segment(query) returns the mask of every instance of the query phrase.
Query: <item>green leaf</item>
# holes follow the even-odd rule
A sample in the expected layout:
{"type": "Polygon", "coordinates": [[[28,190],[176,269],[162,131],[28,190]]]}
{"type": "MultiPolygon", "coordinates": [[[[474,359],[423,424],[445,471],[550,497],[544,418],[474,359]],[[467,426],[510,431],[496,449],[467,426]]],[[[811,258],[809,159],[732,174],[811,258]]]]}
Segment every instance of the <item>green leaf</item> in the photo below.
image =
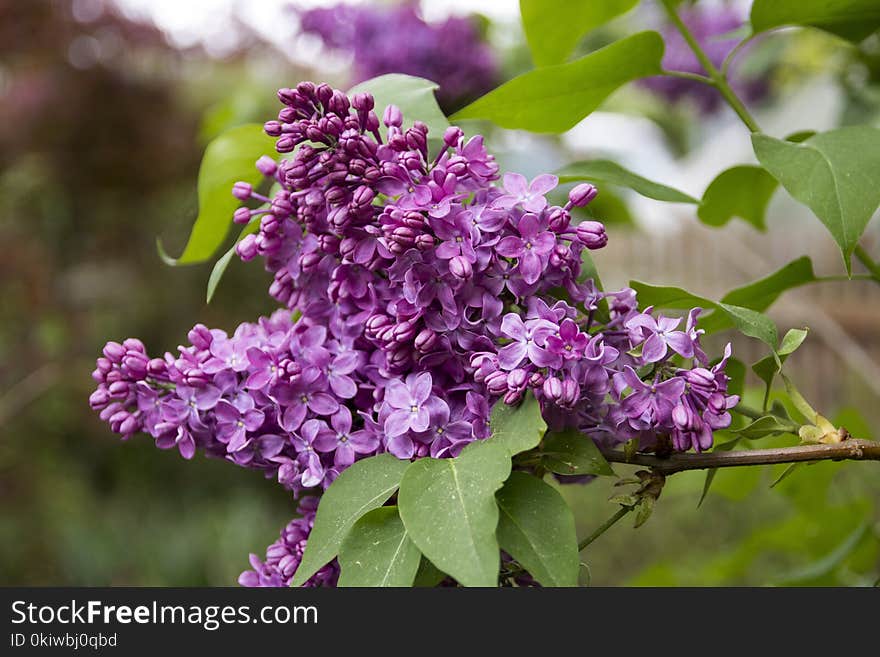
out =
{"type": "Polygon", "coordinates": [[[618,185],[629,188],[645,197],[661,201],[676,203],[687,203],[698,204],[698,200],[687,194],[671,187],[649,180],[633,172],[610,160],[599,159],[582,161],[570,164],[556,172],[561,183],[585,181],[618,185]]]}
{"type": "Polygon", "coordinates": [[[877,183],[877,173],[880,169],[880,129],[867,126],[857,126],[838,129],[818,134],[798,145],[757,133],[752,135],[753,148],[759,161],[785,188],[795,199],[808,206],[827,228],[841,249],[848,273],[851,273],[851,255],[869,221],[880,203],[880,187],[877,183]]]}
{"type": "Polygon", "coordinates": [[[430,138],[441,139],[449,123],[436,101],[434,91],[440,87],[437,83],[423,78],[401,74],[393,73],[376,77],[358,84],[348,91],[349,96],[366,91],[374,96],[375,110],[381,120],[385,108],[391,104],[396,105],[404,115],[404,129],[418,119],[428,126],[430,138]]]}
{"type": "Polygon", "coordinates": [[[751,309],[719,302],[718,307],[725,312],[739,331],[743,334],[760,340],[769,346],[771,350],[775,350],[778,342],[778,332],[775,323],[765,315],[751,309]]]}
{"type": "MultiPolygon", "coordinates": [[[[775,272],[763,278],[730,291],[722,297],[721,301],[727,303],[762,312],[771,306],[783,292],[816,281],[810,258],[805,256],[789,263],[775,272]]],[[[728,315],[720,313],[715,313],[711,316],[700,319],[700,325],[709,333],[727,328],[733,325],[728,315]]]]}
{"type": "Polygon", "coordinates": [[[322,496],[317,512],[313,528],[306,546],[301,563],[297,569],[292,586],[301,586],[317,571],[336,556],[343,541],[356,521],[369,511],[382,506],[398,488],[409,462],[400,460],[390,454],[383,454],[358,461],[343,471],[322,496]]]}
{"type": "Polygon", "coordinates": [[[793,463],[788,465],[776,479],[770,484],[770,488],[774,488],[785,480],[795,472],[799,467],[804,465],[804,463],[793,463]]]}
{"type": "Polygon", "coordinates": [[[447,459],[422,458],[412,463],[403,476],[398,497],[399,510],[408,534],[419,550],[439,568],[465,586],[496,586],[500,564],[499,546],[495,534],[499,514],[494,495],[511,473],[510,455],[502,444],[487,440],[470,443],[457,458],[447,459]]]}
{"type": "Polygon", "coordinates": [[[643,77],[659,74],[664,42],[658,33],[647,30],[620,40],[570,63],[550,66],[525,73],[500,86],[451,116],[454,121],[466,119],[486,119],[506,128],[556,133],[568,130],[593,111],[613,92],[625,83],[643,77]]]}
{"type": "Polygon", "coordinates": [[[504,446],[510,456],[529,450],[537,446],[546,432],[547,426],[542,417],[539,404],[531,392],[527,392],[522,402],[517,406],[511,406],[499,400],[492,409],[490,423],[492,430],[492,440],[504,446]]]}
{"type": "Polygon", "coordinates": [[[421,554],[409,538],[395,506],[375,508],[363,516],[354,524],[339,549],[339,559],[341,570],[338,587],[408,587],[413,584],[421,561],[421,554]]]}
{"type": "Polygon", "coordinates": [[[771,415],[766,415],[755,420],[745,427],[734,432],[740,436],[752,440],[758,440],[766,437],[783,433],[791,433],[797,429],[790,424],[783,423],[778,417],[771,415]]]}
{"type": "Polygon", "coordinates": [[[725,373],[729,379],[727,387],[727,394],[742,396],[745,385],[746,368],[744,363],[738,359],[732,357],[728,359],[725,369],[725,373]]]}
{"type": "Polygon", "coordinates": [[[755,33],[789,25],[813,26],[851,41],[859,42],[880,28],[880,4],[875,0],[755,0],[752,6],[750,20],[755,33]]]}
{"type": "Polygon", "coordinates": [[[817,280],[814,274],[810,257],[803,256],[789,263],[780,269],[766,277],[730,291],[722,297],[721,302],[732,304],[758,311],[763,311],[770,307],[783,292],[817,280]]]}
{"type": "Polygon", "coordinates": [[[765,399],[769,393],[769,390],[775,377],[776,373],[780,371],[788,356],[796,350],[802,343],[805,339],[808,333],[808,329],[790,329],[785,335],[777,352],[778,360],[772,356],[766,357],[755,363],[752,368],[755,373],[766,385],[766,390],[765,399]]]}
{"type": "Polygon", "coordinates": [[[611,467],[590,437],[575,430],[567,430],[559,433],[550,433],[545,436],[541,450],[542,465],[547,469],[555,473],[563,475],[615,475],[611,467]]]}
{"type": "Polygon", "coordinates": [[[198,178],[198,192],[199,212],[183,254],[177,260],[167,255],[161,242],[156,240],[161,259],[170,265],[179,265],[200,263],[210,258],[223,243],[232,224],[232,214],[242,203],[231,194],[234,183],[241,181],[256,185],[265,178],[255,167],[256,160],[263,155],[275,153],[274,139],[265,134],[262,125],[246,124],[226,131],[208,144],[200,166],[198,178]]]}
{"type": "Polygon", "coordinates": [[[419,567],[413,583],[413,587],[424,588],[431,588],[436,586],[448,576],[441,571],[422,555],[419,567]]]}
{"type": "Polygon", "coordinates": [[[739,217],[761,231],[766,230],[765,213],[770,199],[778,184],[776,180],[762,167],[747,165],[740,165],[725,170],[714,179],[705,191],[696,213],[702,222],[711,226],[723,226],[735,217],[739,217]]]}
{"type": "MultiPolygon", "coordinates": [[[[710,468],[707,472],[700,498],[697,505],[698,509],[704,501],[714,481],[717,474],[718,468],[710,468]]],[[[739,438],[717,445],[712,452],[732,451],[738,444],[740,439],[739,438]]]]}
{"type": "Polygon", "coordinates": [[[496,496],[500,517],[497,529],[498,544],[529,572],[542,586],[578,586],[579,556],[574,517],[570,508],[557,490],[536,477],[523,472],[513,472],[496,496]]]}
{"type": "Polygon", "coordinates": [[[679,287],[667,286],[657,286],[633,280],[628,285],[636,291],[640,306],[653,306],[661,308],[688,310],[694,307],[714,308],[716,303],[706,298],[695,295],[679,287]]]}
{"type": "Polygon", "coordinates": [[[247,235],[256,232],[259,228],[259,220],[255,219],[245,226],[235,243],[227,251],[224,255],[219,258],[213,267],[207,284],[206,303],[210,303],[223,276],[227,267],[235,255],[236,247],[241,240],[247,235]]]}
{"type": "Polygon", "coordinates": [[[541,66],[561,63],[568,57],[579,40],[589,31],[630,10],[637,4],[639,0],[603,0],[599,2],[573,2],[569,0],[520,0],[520,10],[524,30],[535,64],[541,66]]]}

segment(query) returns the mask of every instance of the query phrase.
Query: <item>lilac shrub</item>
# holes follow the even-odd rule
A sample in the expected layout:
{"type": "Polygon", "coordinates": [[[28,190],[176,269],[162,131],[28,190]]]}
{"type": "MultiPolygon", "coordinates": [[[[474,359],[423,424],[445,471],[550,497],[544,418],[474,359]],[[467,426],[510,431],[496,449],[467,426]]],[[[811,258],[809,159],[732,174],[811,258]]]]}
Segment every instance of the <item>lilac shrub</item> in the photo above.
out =
{"type": "Polygon", "coordinates": [[[425,78],[439,83],[438,97],[441,105],[448,109],[460,106],[493,88],[498,80],[498,65],[491,47],[480,35],[475,18],[452,16],[441,22],[427,22],[418,15],[418,2],[407,1],[396,4],[363,6],[342,4],[299,11],[300,29],[305,33],[318,36],[327,48],[350,55],[352,60],[352,84],[388,73],[402,73],[425,78]],[[389,35],[405,35],[405,38],[389,38],[389,35]]]}
{"type": "MultiPolygon", "coordinates": [[[[232,335],[197,324],[178,353],[152,359],[138,339],[107,343],[93,375],[98,385],[89,402],[122,438],[147,432],[161,449],[176,448],[187,459],[197,451],[263,472],[302,499],[301,515],[240,580],[247,585],[287,585],[295,572],[313,516],[314,498],[358,458],[388,452],[401,459],[455,457],[467,443],[489,437],[492,406],[518,403],[527,394],[534,395],[551,430],[574,429],[607,447],[637,438],[641,450],[705,450],[711,446],[713,430],[728,426],[736,397],[728,394],[725,367],[731,349],[713,366],[700,346],[699,308],[678,319],[639,308],[634,290],[603,292],[582,271],[583,254],[608,242],[603,225],[595,220],[572,225],[571,208],[589,203],[597,193],[591,184],[575,186],[564,206],[552,205],[545,196],[557,186],[557,177],[544,174],[530,181],[513,172],[503,176],[480,136],[467,138],[457,126],[446,129],[438,153],[429,155],[427,126],[417,121],[406,129],[399,108],[385,107],[380,120],[367,93],[350,97],[325,85],[305,82],[278,92],[284,109],[264,129],[275,138],[280,159],[261,158],[256,166],[278,190],[270,198],[239,182],[232,191],[238,198],[263,203],[258,209],[236,211],[236,222],[258,222],[258,230],[240,241],[236,250],[243,260],[261,259],[274,277],[268,293],[284,307],[269,317],[239,326],[232,335]]],[[[336,565],[313,577],[313,583],[333,583],[336,565]]]]}

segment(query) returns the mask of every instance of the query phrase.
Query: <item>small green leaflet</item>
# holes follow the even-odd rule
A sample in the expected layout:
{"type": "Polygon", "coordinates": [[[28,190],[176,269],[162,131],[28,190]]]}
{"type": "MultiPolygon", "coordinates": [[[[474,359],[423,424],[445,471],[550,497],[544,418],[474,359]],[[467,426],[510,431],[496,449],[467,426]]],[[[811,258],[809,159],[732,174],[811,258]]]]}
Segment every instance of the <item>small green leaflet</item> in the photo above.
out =
{"type": "Polygon", "coordinates": [[[341,570],[338,587],[410,587],[413,583],[421,562],[421,554],[408,537],[396,507],[387,506],[374,509],[361,517],[352,527],[339,549],[339,559],[341,570]]]}
{"type": "Polygon", "coordinates": [[[496,495],[500,516],[497,532],[499,545],[530,573],[543,586],[578,586],[579,555],[574,517],[570,508],[556,489],[534,476],[523,472],[513,472],[502,488],[496,495]]]}
{"type": "Polygon", "coordinates": [[[561,183],[585,181],[618,185],[629,188],[643,196],[656,200],[675,203],[685,203],[696,204],[700,202],[691,196],[671,187],[652,181],[626,169],[614,161],[598,159],[577,162],[570,164],[556,172],[561,183]]]}
{"type": "Polygon", "coordinates": [[[492,409],[490,424],[492,431],[492,441],[502,444],[511,456],[532,449],[539,444],[547,428],[541,414],[540,406],[530,390],[518,406],[511,406],[499,400],[492,409]]]}
{"type": "Polygon", "coordinates": [[[313,528],[301,562],[296,572],[292,585],[301,586],[322,567],[336,556],[343,541],[356,521],[369,511],[382,506],[397,489],[409,463],[398,459],[390,454],[383,454],[358,461],[344,471],[323,494],[317,512],[313,528]]]}
{"type": "Polygon", "coordinates": [[[231,194],[234,183],[241,181],[256,185],[263,180],[263,176],[254,165],[261,155],[274,154],[274,139],[265,134],[261,125],[247,124],[226,131],[208,144],[200,166],[198,178],[198,192],[199,212],[183,254],[177,260],[167,255],[161,242],[157,240],[157,247],[162,258],[168,265],[180,265],[200,263],[210,258],[225,240],[232,223],[233,213],[242,203],[231,194]]]}
{"type": "Polygon", "coordinates": [[[571,62],[537,69],[523,74],[496,88],[456,113],[451,117],[453,121],[468,119],[485,119],[505,128],[554,133],[565,132],[592,112],[614,91],[628,82],[643,77],[659,74],[664,42],[657,32],[647,31],[629,36],[571,62]]]}

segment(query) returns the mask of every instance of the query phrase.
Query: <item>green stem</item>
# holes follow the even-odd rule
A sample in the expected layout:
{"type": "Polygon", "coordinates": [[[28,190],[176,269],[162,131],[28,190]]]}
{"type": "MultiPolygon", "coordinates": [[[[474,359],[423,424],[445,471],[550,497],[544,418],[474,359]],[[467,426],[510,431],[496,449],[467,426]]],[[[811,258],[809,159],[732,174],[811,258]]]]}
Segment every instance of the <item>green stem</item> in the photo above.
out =
{"type": "Polygon", "coordinates": [[[703,75],[691,73],[683,71],[669,70],[663,70],[661,74],[664,76],[680,78],[683,79],[702,83],[714,87],[715,85],[714,81],[710,78],[703,75]]]}
{"type": "Polygon", "coordinates": [[[662,0],[663,5],[670,19],[687,43],[708,75],[714,85],[741,120],[751,132],[760,132],[760,128],[745,106],[729,85],[723,73],[714,65],[680,17],[676,11],[671,0],[662,0]]]}
{"type": "Polygon", "coordinates": [[[582,551],[609,529],[621,519],[633,510],[634,507],[621,506],[619,510],[597,529],[588,537],[579,543],[579,551],[582,551]]]}
{"type": "Polygon", "coordinates": [[[869,271],[873,279],[880,282],[880,264],[873,259],[861,245],[856,245],[854,252],[856,257],[869,271]]]}
{"type": "Polygon", "coordinates": [[[824,282],[831,282],[857,280],[877,280],[877,276],[870,274],[856,274],[851,276],[841,275],[818,277],[813,281],[819,283],[824,282]]]}

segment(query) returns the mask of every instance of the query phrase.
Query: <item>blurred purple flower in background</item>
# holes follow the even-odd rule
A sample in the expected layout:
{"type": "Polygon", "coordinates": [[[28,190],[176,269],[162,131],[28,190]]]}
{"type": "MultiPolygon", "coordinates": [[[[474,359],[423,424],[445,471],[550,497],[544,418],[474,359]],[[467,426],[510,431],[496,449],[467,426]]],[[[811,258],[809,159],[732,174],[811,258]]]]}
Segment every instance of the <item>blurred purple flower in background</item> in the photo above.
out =
{"type": "Polygon", "coordinates": [[[339,5],[297,11],[302,32],[320,37],[326,48],[348,54],[352,57],[352,84],[388,73],[401,73],[425,78],[440,84],[436,97],[447,112],[458,108],[494,87],[498,78],[498,65],[492,49],[481,34],[477,17],[450,17],[443,21],[430,23],[419,17],[417,1],[408,0],[398,4],[339,5]]]}
{"type": "MultiPolygon", "coordinates": [[[[745,20],[739,10],[731,6],[695,6],[679,9],[680,16],[712,63],[718,68],[742,38],[732,33],[744,26],[745,20]]],[[[722,98],[716,89],[700,82],[668,76],[656,76],[639,80],[638,84],[653,91],[673,103],[690,102],[701,112],[707,114],[718,110],[722,105],[722,98]]],[[[665,44],[663,67],[667,70],[706,75],[706,72],[675,26],[667,22],[660,28],[665,44]]],[[[729,81],[737,94],[749,101],[758,101],[768,93],[769,87],[766,79],[737,72],[737,62],[742,59],[747,48],[738,53],[730,68],[729,81]]]]}

